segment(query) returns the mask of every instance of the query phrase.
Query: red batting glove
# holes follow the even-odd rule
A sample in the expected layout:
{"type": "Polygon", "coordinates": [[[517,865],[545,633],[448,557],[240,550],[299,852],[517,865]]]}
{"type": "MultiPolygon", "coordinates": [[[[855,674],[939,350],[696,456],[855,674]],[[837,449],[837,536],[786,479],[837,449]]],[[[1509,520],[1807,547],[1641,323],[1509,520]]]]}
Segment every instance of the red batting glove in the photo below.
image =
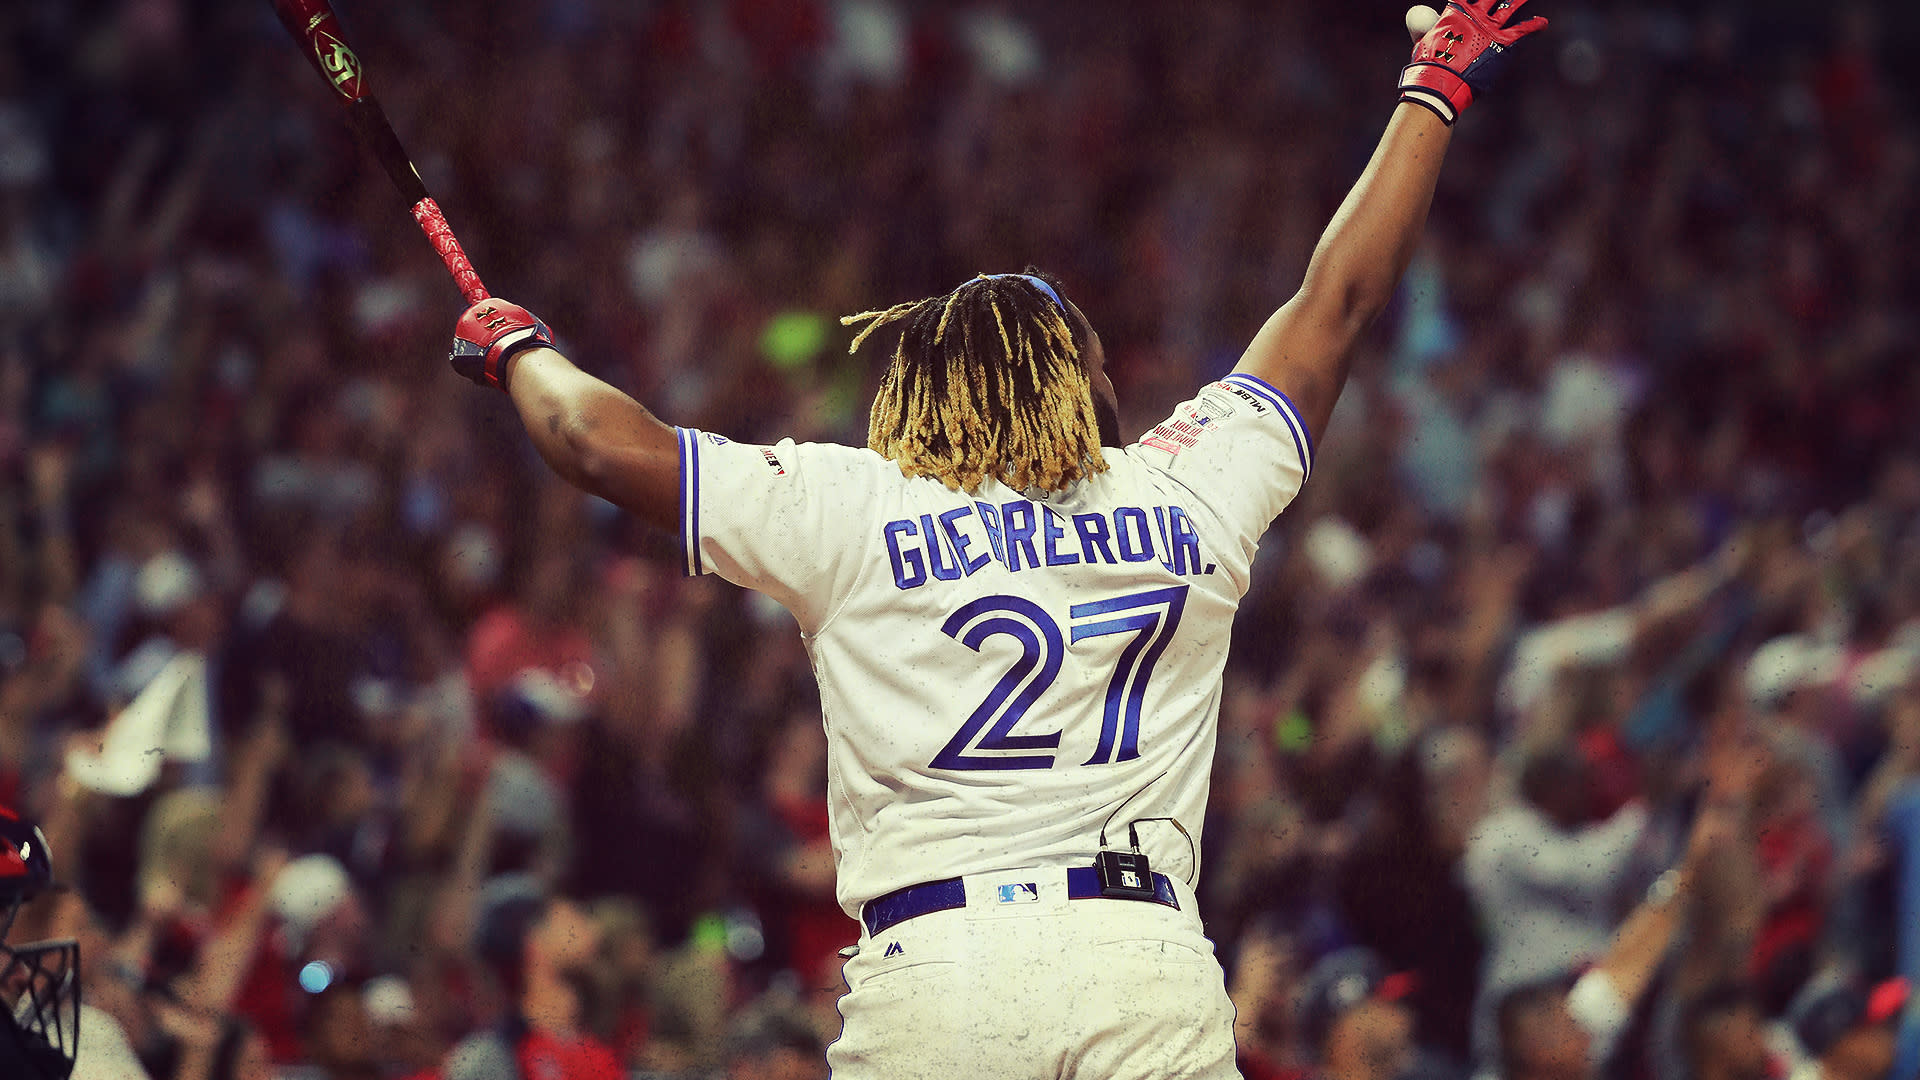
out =
{"type": "Polygon", "coordinates": [[[1529,0],[1449,0],[1435,25],[1415,47],[1412,63],[1402,70],[1399,101],[1415,103],[1432,111],[1449,126],[1488,84],[1489,77],[1505,50],[1522,38],[1549,25],[1545,18],[1535,17],[1513,26],[1510,21],[1529,0]]]}
{"type": "Polygon", "coordinates": [[[544,323],[525,308],[499,299],[487,299],[475,304],[466,311],[457,323],[450,362],[457,373],[479,385],[506,390],[507,362],[515,353],[528,348],[553,346],[552,334],[544,323]]]}

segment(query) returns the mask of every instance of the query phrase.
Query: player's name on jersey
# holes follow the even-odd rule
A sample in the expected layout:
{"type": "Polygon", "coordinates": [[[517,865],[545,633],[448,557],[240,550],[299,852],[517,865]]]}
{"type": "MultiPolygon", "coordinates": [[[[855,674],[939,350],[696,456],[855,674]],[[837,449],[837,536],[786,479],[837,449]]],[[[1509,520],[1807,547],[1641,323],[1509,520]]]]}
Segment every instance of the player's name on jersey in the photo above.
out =
{"type": "Polygon", "coordinates": [[[1171,573],[1182,576],[1213,574],[1217,566],[1202,560],[1199,538],[1187,513],[1180,506],[1120,507],[1108,512],[1064,515],[1031,500],[1016,500],[997,505],[982,501],[938,513],[887,522],[882,529],[896,588],[909,591],[936,581],[955,581],[972,575],[994,563],[1012,573],[1077,565],[1159,562],[1171,573]]]}

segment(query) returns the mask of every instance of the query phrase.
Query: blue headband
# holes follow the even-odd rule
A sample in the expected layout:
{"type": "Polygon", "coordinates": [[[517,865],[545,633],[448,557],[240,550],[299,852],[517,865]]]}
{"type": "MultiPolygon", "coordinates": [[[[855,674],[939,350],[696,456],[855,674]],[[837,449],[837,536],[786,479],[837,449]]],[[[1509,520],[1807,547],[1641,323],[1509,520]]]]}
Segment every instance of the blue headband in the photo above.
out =
{"type": "Polygon", "coordinates": [[[1043,279],[1037,276],[1028,274],[994,274],[981,276],[988,279],[1001,279],[1012,278],[1027,281],[1053,301],[1063,314],[1067,314],[1068,310],[1062,299],[1055,289],[1043,279]]]}

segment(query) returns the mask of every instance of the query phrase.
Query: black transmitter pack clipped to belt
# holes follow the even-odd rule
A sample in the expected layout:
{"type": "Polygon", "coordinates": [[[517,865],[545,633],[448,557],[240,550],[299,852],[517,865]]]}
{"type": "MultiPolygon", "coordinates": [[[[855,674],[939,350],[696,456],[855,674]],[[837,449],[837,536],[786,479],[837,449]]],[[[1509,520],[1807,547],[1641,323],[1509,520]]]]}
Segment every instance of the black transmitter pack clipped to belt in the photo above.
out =
{"type": "Polygon", "coordinates": [[[1156,896],[1155,885],[1146,854],[1138,851],[1127,852],[1104,850],[1097,853],[1095,865],[1101,886],[1102,897],[1138,900],[1153,900],[1156,896]]]}

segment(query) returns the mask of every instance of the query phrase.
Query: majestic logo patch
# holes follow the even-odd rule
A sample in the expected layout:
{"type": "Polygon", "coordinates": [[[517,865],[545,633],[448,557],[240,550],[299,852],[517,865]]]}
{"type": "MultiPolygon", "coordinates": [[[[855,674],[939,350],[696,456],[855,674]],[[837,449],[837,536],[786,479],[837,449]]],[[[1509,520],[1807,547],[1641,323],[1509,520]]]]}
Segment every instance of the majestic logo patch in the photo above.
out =
{"type": "Polygon", "coordinates": [[[705,436],[712,445],[719,446],[727,445],[729,441],[726,437],[712,433],[705,433],[705,436]]]}
{"type": "Polygon", "coordinates": [[[1001,904],[1014,904],[1033,903],[1039,901],[1039,896],[1036,883],[1027,882],[1025,883],[1011,883],[999,885],[997,889],[997,901],[1001,904]]]}
{"type": "Polygon", "coordinates": [[[900,942],[896,941],[890,943],[883,955],[883,958],[896,956],[904,954],[904,949],[900,942]]]}

